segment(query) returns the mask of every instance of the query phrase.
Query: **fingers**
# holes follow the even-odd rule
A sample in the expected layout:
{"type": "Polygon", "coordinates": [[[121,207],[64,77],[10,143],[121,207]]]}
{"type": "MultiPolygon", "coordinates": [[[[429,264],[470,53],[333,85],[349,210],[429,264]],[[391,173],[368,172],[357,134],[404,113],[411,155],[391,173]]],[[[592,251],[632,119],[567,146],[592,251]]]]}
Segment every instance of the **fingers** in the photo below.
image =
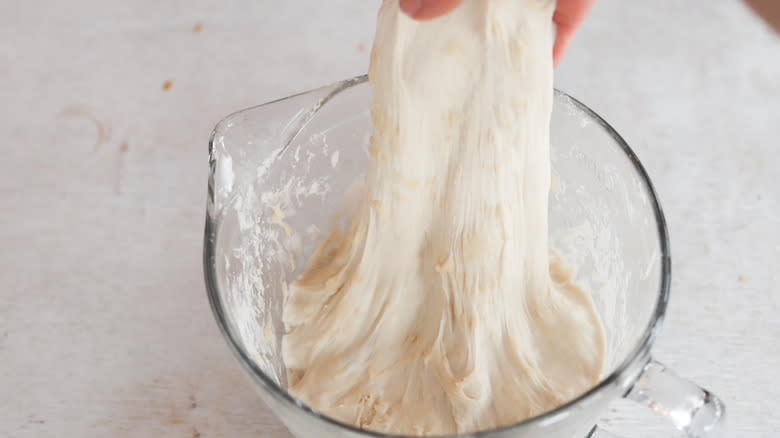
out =
{"type": "Polygon", "coordinates": [[[556,39],[554,44],[553,53],[554,65],[557,67],[564,53],[568,47],[576,30],[582,22],[589,11],[595,2],[595,0],[559,0],[557,6],[556,10],[553,16],[553,20],[556,25],[556,39]]]}
{"type": "Polygon", "coordinates": [[[780,32],[780,3],[775,0],[747,0],[748,5],[750,5],[753,10],[760,15],[773,27],[775,31],[780,32]]]}
{"type": "MultiPolygon", "coordinates": [[[[596,0],[558,0],[556,11],[552,17],[557,29],[553,52],[554,65],[557,67],[564,53],[568,47],[577,28],[582,22],[588,12],[596,0]]],[[[444,15],[458,6],[463,0],[400,0],[400,7],[402,11],[414,19],[423,20],[429,20],[444,15]]]]}
{"type": "Polygon", "coordinates": [[[432,19],[447,13],[459,5],[463,0],[400,0],[400,6],[401,10],[411,17],[418,20],[427,20],[432,19]]]}

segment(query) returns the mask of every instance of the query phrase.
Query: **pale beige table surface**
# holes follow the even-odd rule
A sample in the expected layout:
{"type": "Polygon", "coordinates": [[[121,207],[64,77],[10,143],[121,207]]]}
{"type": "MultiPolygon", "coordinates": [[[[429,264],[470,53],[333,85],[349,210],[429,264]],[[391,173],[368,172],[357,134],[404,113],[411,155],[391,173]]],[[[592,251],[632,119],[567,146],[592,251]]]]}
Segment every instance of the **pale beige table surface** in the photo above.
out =
{"type": "MultiPolygon", "coordinates": [[[[202,233],[205,208],[208,134],[216,122],[229,112],[365,72],[378,2],[369,0],[224,1],[4,0],[0,17],[0,244],[0,437],[248,437],[281,438],[290,436],[254,394],[218,332],[206,301],[201,268],[202,233]]],[[[655,352],[658,358],[720,394],[729,407],[731,437],[771,437],[780,429],[780,318],[780,219],[780,41],[735,0],[599,1],[557,74],[556,85],[591,105],[621,132],[643,160],[658,189],[671,228],[674,278],[670,311],[655,352]]],[[[673,436],[651,414],[620,403],[604,424],[629,437],[673,436]]]]}

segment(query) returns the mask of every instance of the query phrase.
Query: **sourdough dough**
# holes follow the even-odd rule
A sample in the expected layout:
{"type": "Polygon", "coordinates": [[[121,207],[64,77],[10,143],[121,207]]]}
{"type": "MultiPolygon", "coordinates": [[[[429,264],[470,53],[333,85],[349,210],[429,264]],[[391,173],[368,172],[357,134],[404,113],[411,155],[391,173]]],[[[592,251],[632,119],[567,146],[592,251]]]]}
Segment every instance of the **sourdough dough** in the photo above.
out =
{"type": "Polygon", "coordinates": [[[371,155],[362,197],[345,232],[334,229],[310,260],[308,269],[292,287],[283,315],[287,331],[282,343],[290,393],[310,406],[340,420],[375,431],[420,435],[476,431],[513,423],[549,410],[575,397],[596,383],[603,363],[603,331],[588,294],[574,284],[548,249],[547,214],[550,183],[549,128],[552,99],[553,0],[468,0],[447,16],[428,22],[415,22],[399,12],[398,0],[385,0],[380,10],[369,75],[373,89],[371,155]]]}

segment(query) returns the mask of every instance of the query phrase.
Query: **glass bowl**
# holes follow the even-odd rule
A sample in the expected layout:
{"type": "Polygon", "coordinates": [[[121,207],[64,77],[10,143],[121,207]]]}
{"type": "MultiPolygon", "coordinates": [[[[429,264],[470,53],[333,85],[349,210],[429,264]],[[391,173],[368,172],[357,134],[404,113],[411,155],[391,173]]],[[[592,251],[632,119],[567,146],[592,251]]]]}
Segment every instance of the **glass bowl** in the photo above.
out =
{"type": "MultiPolygon", "coordinates": [[[[208,195],[204,250],[204,268],[209,300],[220,331],[266,403],[298,438],[381,437],[394,436],[356,428],[316,411],[285,391],[286,373],[281,357],[282,311],[288,286],[302,273],[307,259],[349,197],[350,188],[363,177],[369,158],[371,89],[365,75],[231,114],[218,124],[210,137],[208,195]]],[[[606,361],[601,381],[579,397],[545,414],[497,429],[457,435],[461,437],[578,437],[599,434],[594,426],[613,401],[624,396],[648,405],[691,437],[717,436],[724,414],[723,405],[712,394],[679,377],[651,358],[650,349],[659,331],[669,297],[670,259],[668,235],[663,213],[651,183],[639,160],[615,130],[586,106],[562,92],[556,90],[551,125],[552,187],[549,206],[550,244],[569,265],[576,266],[575,281],[590,291],[605,328],[606,361]]]]}

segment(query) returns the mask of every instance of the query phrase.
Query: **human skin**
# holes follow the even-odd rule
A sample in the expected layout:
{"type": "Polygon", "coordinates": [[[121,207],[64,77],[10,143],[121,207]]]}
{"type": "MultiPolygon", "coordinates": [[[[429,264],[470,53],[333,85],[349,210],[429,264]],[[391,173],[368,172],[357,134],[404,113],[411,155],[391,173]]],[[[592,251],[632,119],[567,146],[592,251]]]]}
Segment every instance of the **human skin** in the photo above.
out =
{"type": "Polygon", "coordinates": [[[780,1],[776,0],[746,0],[746,3],[759,15],[764,18],[769,25],[777,32],[780,32],[780,1]]]}
{"type": "MultiPolygon", "coordinates": [[[[558,0],[553,19],[557,29],[553,52],[554,65],[557,66],[560,62],[564,53],[568,47],[576,30],[582,22],[596,0],[558,0]]],[[[422,20],[429,20],[447,13],[459,5],[463,0],[400,0],[400,7],[405,13],[415,19],[422,20]]],[[[746,0],[747,4],[771,26],[776,32],[780,32],[780,0],[746,0]]]]}
{"type": "MultiPolygon", "coordinates": [[[[558,0],[553,17],[556,28],[556,38],[553,49],[553,57],[555,66],[557,66],[570,43],[575,32],[596,0],[558,0]]],[[[447,13],[459,5],[463,0],[400,0],[400,7],[405,13],[415,19],[422,20],[432,19],[447,13]]]]}

